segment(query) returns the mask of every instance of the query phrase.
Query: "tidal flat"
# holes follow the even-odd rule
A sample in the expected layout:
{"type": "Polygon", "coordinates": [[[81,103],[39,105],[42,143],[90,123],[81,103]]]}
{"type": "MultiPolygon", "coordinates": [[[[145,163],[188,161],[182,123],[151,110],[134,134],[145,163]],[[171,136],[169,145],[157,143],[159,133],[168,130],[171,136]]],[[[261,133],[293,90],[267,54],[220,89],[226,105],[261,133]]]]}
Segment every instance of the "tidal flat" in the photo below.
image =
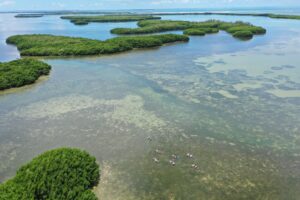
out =
{"type": "MultiPolygon", "coordinates": [[[[236,200],[245,199],[295,200],[299,199],[300,175],[300,98],[293,96],[279,97],[269,92],[276,90],[289,92],[300,90],[298,49],[300,38],[299,20],[286,20],[282,24],[274,19],[245,16],[162,16],[163,20],[205,21],[212,18],[230,22],[240,20],[247,21],[267,29],[267,34],[255,37],[248,41],[240,41],[222,31],[205,37],[191,36],[189,43],[170,44],[157,49],[150,49],[97,57],[43,59],[53,68],[48,80],[28,90],[7,94],[0,94],[0,181],[2,182],[14,176],[17,168],[44,151],[59,147],[76,147],[84,149],[95,156],[101,167],[101,179],[99,185],[93,190],[100,199],[224,199],[236,200]]],[[[14,15],[4,14],[1,27],[9,20],[16,24],[0,30],[1,48],[6,49],[5,57],[0,55],[1,61],[19,58],[17,48],[5,45],[5,39],[11,35],[48,33],[60,35],[102,40],[114,37],[110,32],[111,28],[124,27],[136,28],[136,23],[108,24],[92,23],[83,27],[74,25],[56,16],[46,16],[34,19],[15,19],[14,15]]]]}

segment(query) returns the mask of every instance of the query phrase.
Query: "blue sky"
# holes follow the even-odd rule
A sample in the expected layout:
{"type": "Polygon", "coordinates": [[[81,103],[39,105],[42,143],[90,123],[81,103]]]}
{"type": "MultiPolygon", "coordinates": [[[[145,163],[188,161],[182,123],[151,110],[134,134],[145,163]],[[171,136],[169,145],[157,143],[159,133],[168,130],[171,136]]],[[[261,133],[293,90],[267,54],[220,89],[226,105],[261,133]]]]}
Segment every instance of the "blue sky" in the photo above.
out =
{"type": "Polygon", "coordinates": [[[156,8],[206,8],[229,7],[261,7],[266,6],[270,7],[291,6],[295,6],[300,7],[300,0],[272,0],[274,1],[266,0],[0,0],[0,11],[17,10],[69,10],[73,9],[84,10],[92,10],[115,9],[124,9],[141,8],[145,9],[156,8]]]}

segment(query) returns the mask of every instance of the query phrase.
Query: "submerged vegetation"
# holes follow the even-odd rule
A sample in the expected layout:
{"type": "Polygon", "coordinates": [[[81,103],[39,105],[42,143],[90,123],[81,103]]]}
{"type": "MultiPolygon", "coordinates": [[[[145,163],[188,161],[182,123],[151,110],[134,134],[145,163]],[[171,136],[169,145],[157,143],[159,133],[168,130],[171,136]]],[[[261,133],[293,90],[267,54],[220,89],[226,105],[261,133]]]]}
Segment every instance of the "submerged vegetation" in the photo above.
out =
{"type": "Polygon", "coordinates": [[[44,75],[48,75],[51,69],[51,67],[47,64],[37,60],[28,58],[24,58],[26,59],[21,59],[5,63],[0,63],[0,90],[8,89],[10,88],[23,86],[25,85],[34,83],[40,76],[44,75]]]}
{"type": "MultiPolygon", "coordinates": [[[[8,167],[2,168],[4,173],[18,164],[20,158],[25,159],[36,152],[34,146],[38,141],[40,146],[50,141],[50,146],[61,144],[61,139],[70,138],[69,144],[74,143],[93,147],[98,156],[107,161],[108,168],[101,178],[107,187],[102,190],[112,195],[102,199],[118,199],[222,199],[226,200],[273,199],[297,199],[299,192],[299,151],[291,152],[287,146],[297,150],[297,114],[290,112],[294,107],[292,100],[288,99],[282,101],[277,98],[266,96],[264,89],[274,87],[270,82],[281,83],[279,79],[261,75],[253,76],[240,68],[239,61],[260,60],[251,53],[230,52],[237,47],[229,48],[231,40],[217,47],[213,42],[199,48],[192,47],[175,49],[150,55],[139,55],[127,59],[114,57],[104,60],[81,62],[58,61],[57,66],[67,66],[71,64],[78,64],[77,70],[68,77],[62,76],[55,80],[47,95],[28,97],[22,95],[7,108],[8,116],[1,120],[3,136],[3,144],[10,142],[11,133],[21,138],[0,150],[5,154],[3,161],[8,167]],[[234,86],[251,80],[250,84],[259,82],[263,87],[248,92],[235,90],[234,86]],[[217,48],[230,53],[220,56],[199,56],[199,50],[217,48]],[[237,98],[232,100],[213,91],[224,89],[237,98]],[[209,66],[218,64],[226,71],[210,73],[209,66]],[[233,60],[239,62],[227,75],[226,66],[235,66],[233,60]],[[274,126],[281,118],[285,119],[287,115],[291,115],[278,127],[274,126]],[[141,95],[133,98],[127,98],[127,93],[135,93],[141,95]],[[37,122],[45,122],[37,126],[30,126],[37,122]],[[104,70],[99,70],[99,65],[105,65],[104,70]],[[31,133],[35,133],[30,136],[21,133],[31,133]],[[111,147],[103,154],[105,147],[111,147]],[[86,65],[91,67],[86,72],[86,65]],[[58,89],[57,84],[64,87],[58,89]],[[282,117],[282,112],[288,114],[282,117]],[[120,190],[120,196],[115,195],[120,190]],[[131,198],[131,193],[137,198],[131,198]],[[19,105],[16,110],[14,104],[19,105]]],[[[0,199],[97,199],[91,190],[99,178],[94,161],[86,159],[90,156],[74,157],[78,153],[61,155],[65,150],[44,154],[19,170],[16,177],[0,186],[0,199]]],[[[50,53],[57,51],[76,53],[99,51],[100,41],[47,35],[16,36],[10,40],[27,53],[50,53]]],[[[151,47],[170,40],[171,37],[153,36],[149,37],[121,37],[108,40],[107,48],[118,48],[130,46],[136,48],[151,47]],[[153,37],[160,37],[159,42],[153,37]]],[[[217,27],[196,27],[183,29],[186,35],[203,35],[225,29],[235,37],[242,38],[253,38],[253,30],[227,24],[217,27]]],[[[257,52],[263,57],[273,48],[282,47],[282,40],[279,45],[257,52]]],[[[258,62],[249,62],[250,69],[256,63],[259,69],[265,70],[258,62]]],[[[292,88],[293,83],[285,76],[286,83],[292,88]]],[[[268,66],[282,67],[280,62],[268,66]]]]}
{"type": "Polygon", "coordinates": [[[104,41],[81,38],[61,36],[47,35],[18,35],[7,38],[7,43],[16,45],[22,56],[74,56],[93,55],[110,54],[122,52],[132,50],[138,48],[143,48],[158,47],[163,45],[163,44],[175,42],[185,42],[189,40],[187,36],[182,35],[170,34],[166,34],[162,35],[141,36],[129,37],[121,37],[110,39],[104,41]]]}
{"type": "Polygon", "coordinates": [[[91,190],[94,186],[98,184],[100,174],[98,165],[95,158],[89,155],[87,152],[75,149],[65,148],[53,150],[44,153],[41,155],[35,158],[29,163],[25,165],[18,170],[16,175],[13,179],[9,180],[0,186],[0,200],[13,200],[46,199],[83,200],[96,200],[97,198],[91,190]]]}
{"type": "Polygon", "coordinates": [[[161,19],[161,17],[149,15],[104,15],[102,16],[62,16],[61,19],[65,19],[69,20],[76,25],[86,25],[91,22],[126,22],[135,21],[146,20],[153,19],[151,20],[157,19],[161,19]]]}
{"type": "MultiPolygon", "coordinates": [[[[241,31],[246,31],[251,33],[251,37],[247,37],[250,39],[254,36],[252,35],[265,34],[267,30],[261,27],[252,25],[253,24],[238,21],[233,23],[229,22],[225,22],[214,20],[212,20],[201,22],[177,21],[165,20],[145,20],[138,22],[138,28],[116,28],[111,30],[111,33],[118,34],[142,34],[162,32],[167,31],[184,30],[184,33],[188,35],[202,35],[202,33],[216,33],[220,30],[223,30],[231,34],[236,37],[244,36],[239,34],[234,34],[241,31]]],[[[244,37],[240,38],[245,39],[244,37]]]]}

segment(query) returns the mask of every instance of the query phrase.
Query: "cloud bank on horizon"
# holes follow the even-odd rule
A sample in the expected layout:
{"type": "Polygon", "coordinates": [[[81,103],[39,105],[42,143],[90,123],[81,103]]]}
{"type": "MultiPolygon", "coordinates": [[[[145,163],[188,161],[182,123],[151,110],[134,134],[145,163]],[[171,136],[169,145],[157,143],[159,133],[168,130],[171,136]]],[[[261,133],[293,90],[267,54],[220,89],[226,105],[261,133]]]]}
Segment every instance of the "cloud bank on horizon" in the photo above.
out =
{"type": "Polygon", "coordinates": [[[143,9],[158,8],[211,8],[234,7],[252,7],[265,6],[269,7],[276,6],[276,7],[283,6],[300,6],[300,0],[281,0],[273,1],[271,4],[269,0],[51,0],[47,1],[41,0],[0,0],[0,10],[52,10],[70,10],[74,9],[81,10],[90,10],[113,9],[135,9],[139,8],[143,9]]]}

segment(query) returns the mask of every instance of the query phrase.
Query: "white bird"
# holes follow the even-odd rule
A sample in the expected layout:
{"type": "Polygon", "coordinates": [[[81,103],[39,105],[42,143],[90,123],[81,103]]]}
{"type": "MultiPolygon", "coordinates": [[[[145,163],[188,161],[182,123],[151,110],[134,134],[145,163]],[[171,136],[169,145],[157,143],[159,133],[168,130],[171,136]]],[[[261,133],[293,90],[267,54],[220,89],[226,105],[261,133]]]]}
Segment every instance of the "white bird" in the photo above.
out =
{"type": "Polygon", "coordinates": [[[176,164],[173,160],[169,160],[169,163],[173,166],[177,165],[176,164]]]}
{"type": "Polygon", "coordinates": [[[196,169],[199,167],[195,164],[192,164],[192,166],[195,170],[196,169]]]}
{"type": "Polygon", "coordinates": [[[193,158],[193,155],[191,153],[187,153],[186,156],[189,158],[193,158]]]}

